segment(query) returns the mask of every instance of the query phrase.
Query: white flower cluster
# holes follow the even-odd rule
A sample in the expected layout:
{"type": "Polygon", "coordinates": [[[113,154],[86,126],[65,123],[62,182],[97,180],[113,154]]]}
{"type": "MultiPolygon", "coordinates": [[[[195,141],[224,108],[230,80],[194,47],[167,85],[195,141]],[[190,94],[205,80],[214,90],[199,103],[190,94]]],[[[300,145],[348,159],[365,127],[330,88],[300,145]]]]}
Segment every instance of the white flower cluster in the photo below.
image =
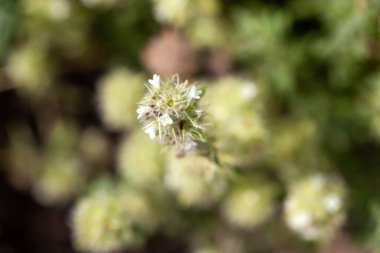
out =
{"type": "Polygon", "coordinates": [[[340,181],[320,174],[318,174],[301,180],[294,185],[285,203],[285,208],[286,222],[289,228],[301,236],[306,240],[317,241],[328,239],[334,232],[343,220],[343,215],[342,211],[343,205],[343,187],[340,181]]]}
{"type": "Polygon", "coordinates": [[[203,91],[194,85],[188,86],[187,81],[180,82],[178,76],[174,76],[172,80],[162,82],[159,75],[154,74],[152,79],[149,79],[146,86],[149,91],[140,103],[137,112],[137,117],[143,125],[143,130],[152,140],[156,140],[162,144],[175,145],[182,150],[186,151],[196,146],[196,143],[203,140],[203,127],[201,123],[201,119],[204,111],[198,106],[198,102],[203,94],[203,91]]]}
{"type": "Polygon", "coordinates": [[[153,7],[154,15],[157,21],[164,23],[174,23],[181,26],[182,25],[186,22],[189,16],[189,13],[185,11],[187,10],[189,4],[189,0],[153,0],[153,7]]]}
{"type": "Polygon", "coordinates": [[[219,173],[221,168],[214,162],[206,157],[200,155],[195,152],[190,152],[184,157],[177,157],[174,153],[169,153],[167,160],[167,167],[164,176],[164,184],[167,189],[174,194],[175,198],[182,206],[189,207],[206,208],[218,202],[226,191],[228,182],[227,179],[223,173],[219,173]]]}
{"type": "Polygon", "coordinates": [[[139,74],[131,71],[128,69],[119,67],[111,70],[101,77],[97,83],[98,87],[98,93],[97,97],[99,110],[103,121],[107,127],[116,130],[120,130],[131,129],[137,126],[139,123],[134,114],[137,108],[137,104],[139,101],[139,97],[143,96],[145,92],[145,88],[140,84],[144,82],[145,76],[139,74]]]}
{"type": "Polygon", "coordinates": [[[276,199],[277,195],[275,187],[267,181],[262,179],[252,179],[249,184],[236,185],[231,189],[224,202],[222,208],[224,216],[229,223],[235,226],[245,229],[249,229],[264,223],[272,215],[275,208],[276,199]]]}
{"type": "Polygon", "coordinates": [[[156,214],[147,197],[142,193],[126,187],[119,186],[114,189],[102,189],[94,192],[80,199],[74,208],[72,215],[72,224],[74,236],[74,244],[76,248],[82,252],[117,252],[126,247],[135,247],[143,243],[145,236],[150,234],[154,230],[158,223],[156,214]]]}

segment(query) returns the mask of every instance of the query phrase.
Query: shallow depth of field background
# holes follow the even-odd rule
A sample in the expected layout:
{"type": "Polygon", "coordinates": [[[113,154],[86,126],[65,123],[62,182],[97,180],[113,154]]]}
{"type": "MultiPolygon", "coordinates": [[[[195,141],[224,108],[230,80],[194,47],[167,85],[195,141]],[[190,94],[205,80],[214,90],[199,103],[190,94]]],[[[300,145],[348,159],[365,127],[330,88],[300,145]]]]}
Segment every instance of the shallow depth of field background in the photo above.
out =
{"type": "Polygon", "coordinates": [[[0,252],[99,252],[192,253],[359,253],[380,252],[380,3],[376,0],[235,0],[0,0],[0,252]],[[146,90],[144,85],[155,72],[165,79],[177,73],[182,79],[208,86],[203,104],[208,109],[209,131],[229,172],[209,177],[210,169],[223,170],[199,158],[173,158],[170,150],[153,143],[143,135],[136,117],[137,104],[146,90]]]}

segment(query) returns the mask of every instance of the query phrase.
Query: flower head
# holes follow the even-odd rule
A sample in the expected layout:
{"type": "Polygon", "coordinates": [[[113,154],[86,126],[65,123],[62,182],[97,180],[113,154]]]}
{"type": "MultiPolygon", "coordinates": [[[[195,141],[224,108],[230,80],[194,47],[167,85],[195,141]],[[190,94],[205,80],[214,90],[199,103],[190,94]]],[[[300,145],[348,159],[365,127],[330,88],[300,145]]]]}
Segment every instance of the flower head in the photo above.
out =
{"type": "Polygon", "coordinates": [[[181,82],[176,74],[171,80],[161,82],[159,76],[155,74],[152,79],[149,79],[147,85],[148,91],[140,103],[137,112],[137,117],[143,125],[143,131],[148,134],[151,139],[167,145],[174,145],[182,151],[187,151],[196,146],[196,143],[204,140],[203,135],[203,131],[204,127],[202,123],[202,119],[204,110],[197,104],[204,92],[194,85],[188,86],[187,82],[181,82]]]}
{"type": "Polygon", "coordinates": [[[344,202],[345,188],[343,183],[340,178],[332,175],[317,173],[295,180],[290,186],[284,209],[285,221],[289,229],[296,233],[305,240],[312,241],[325,241],[331,239],[344,220],[345,213],[344,210],[344,202]]]}

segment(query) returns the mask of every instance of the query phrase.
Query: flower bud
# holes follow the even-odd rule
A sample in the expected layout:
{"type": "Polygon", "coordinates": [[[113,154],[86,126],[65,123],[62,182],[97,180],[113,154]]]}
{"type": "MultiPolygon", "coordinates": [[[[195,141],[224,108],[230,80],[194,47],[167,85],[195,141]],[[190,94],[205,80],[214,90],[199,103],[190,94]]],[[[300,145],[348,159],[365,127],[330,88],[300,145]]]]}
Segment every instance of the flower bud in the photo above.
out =
{"type": "Polygon", "coordinates": [[[95,191],[90,195],[81,199],[76,205],[72,214],[72,224],[74,231],[74,244],[77,249],[82,251],[101,252],[110,252],[120,250],[124,248],[136,247],[143,243],[147,234],[152,232],[157,224],[157,220],[145,196],[140,193],[127,188],[117,190],[95,191]]]}
{"type": "Polygon", "coordinates": [[[270,183],[257,180],[252,180],[249,185],[240,184],[233,188],[225,200],[223,207],[223,213],[225,217],[230,223],[243,228],[251,228],[266,221],[274,211],[275,207],[276,190],[270,183]]]}
{"type": "Polygon", "coordinates": [[[42,171],[35,183],[34,186],[33,192],[36,198],[42,203],[48,205],[52,205],[69,201],[76,195],[84,184],[85,178],[84,179],[82,164],[78,158],[70,155],[60,155],[50,153],[52,154],[46,154],[43,160],[42,171]]]}
{"type": "Polygon", "coordinates": [[[161,147],[158,143],[150,141],[148,137],[141,132],[134,132],[127,137],[120,147],[118,154],[118,168],[121,174],[130,182],[142,187],[150,187],[154,184],[160,184],[162,179],[164,164],[161,147]]]}
{"type": "Polygon", "coordinates": [[[209,134],[215,137],[215,144],[216,148],[219,152],[219,157],[223,163],[239,166],[248,166],[262,156],[267,138],[267,133],[264,122],[259,110],[259,102],[256,97],[258,93],[256,84],[236,77],[228,77],[219,80],[213,85],[209,87],[203,102],[207,107],[208,117],[212,124],[212,130],[209,134]]]}
{"type": "Polygon", "coordinates": [[[138,98],[144,94],[144,89],[142,76],[138,74],[134,74],[127,70],[122,68],[119,68],[111,71],[107,74],[99,81],[98,92],[99,109],[103,120],[107,126],[113,129],[120,130],[127,128],[131,128],[137,125],[137,121],[135,116],[135,112],[137,108],[138,98]]]}
{"type": "Polygon", "coordinates": [[[181,205],[185,207],[206,207],[214,203],[220,199],[226,188],[227,184],[225,174],[221,174],[221,169],[212,161],[205,157],[192,153],[184,157],[178,157],[173,154],[169,154],[167,169],[165,177],[165,183],[169,190],[173,192],[181,205]]]}
{"type": "Polygon", "coordinates": [[[42,47],[33,43],[29,43],[22,46],[14,50],[9,57],[8,62],[6,66],[6,71],[14,83],[17,89],[21,92],[35,97],[45,93],[47,89],[52,83],[53,76],[52,75],[52,68],[51,64],[48,59],[47,54],[42,47]]]}

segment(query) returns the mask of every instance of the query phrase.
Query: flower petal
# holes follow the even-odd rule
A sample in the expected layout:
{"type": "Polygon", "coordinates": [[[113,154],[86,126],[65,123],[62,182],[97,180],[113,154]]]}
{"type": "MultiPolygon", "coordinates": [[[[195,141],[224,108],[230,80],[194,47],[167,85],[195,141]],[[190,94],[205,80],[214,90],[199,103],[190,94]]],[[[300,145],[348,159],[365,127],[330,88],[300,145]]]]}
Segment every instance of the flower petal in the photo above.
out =
{"type": "Polygon", "coordinates": [[[160,88],[160,76],[156,74],[154,74],[152,79],[150,79],[148,80],[149,84],[150,84],[155,88],[157,89],[160,88]]]}
{"type": "Polygon", "coordinates": [[[138,115],[137,119],[139,119],[145,114],[150,111],[150,107],[146,106],[139,106],[137,110],[135,111],[139,114],[138,115]]]}
{"type": "Polygon", "coordinates": [[[166,127],[165,126],[173,124],[173,120],[171,118],[168,114],[165,114],[159,118],[159,120],[162,125],[162,126],[166,127]]]}
{"type": "Polygon", "coordinates": [[[156,136],[156,127],[153,125],[150,126],[144,129],[144,132],[150,136],[148,137],[152,140],[154,140],[156,136]]]}

